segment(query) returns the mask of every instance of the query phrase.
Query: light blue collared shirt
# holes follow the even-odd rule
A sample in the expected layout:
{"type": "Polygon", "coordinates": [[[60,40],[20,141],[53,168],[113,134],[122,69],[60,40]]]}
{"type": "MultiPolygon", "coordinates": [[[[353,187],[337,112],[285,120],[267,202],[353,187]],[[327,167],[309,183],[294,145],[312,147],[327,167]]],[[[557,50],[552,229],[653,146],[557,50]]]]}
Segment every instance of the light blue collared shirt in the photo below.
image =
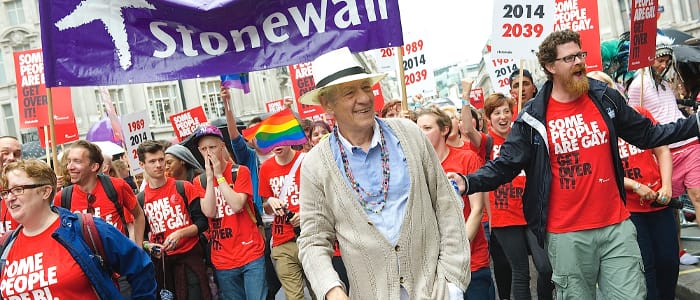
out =
{"type": "MultiPolygon", "coordinates": [[[[381,232],[392,245],[397,245],[400,233],[405,209],[408,199],[410,187],[410,176],[406,159],[399,141],[395,134],[384,121],[375,117],[374,133],[367,153],[361,147],[353,146],[339,133],[340,140],[347,155],[351,171],[355,179],[364,190],[371,194],[378,194],[382,189],[382,167],[379,128],[383,130],[389,154],[389,164],[390,174],[389,189],[386,204],[382,211],[378,214],[362,208],[376,228],[381,232]]],[[[354,191],[344,168],[337,139],[331,133],[330,143],[338,168],[344,176],[350,189],[354,191]]],[[[383,194],[372,198],[363,193],[362,197],[369,202],[377,202],[383,199],[383,194]]],[[[358,194],[354,192],[354,200],[362,204],[358,194]]]]}

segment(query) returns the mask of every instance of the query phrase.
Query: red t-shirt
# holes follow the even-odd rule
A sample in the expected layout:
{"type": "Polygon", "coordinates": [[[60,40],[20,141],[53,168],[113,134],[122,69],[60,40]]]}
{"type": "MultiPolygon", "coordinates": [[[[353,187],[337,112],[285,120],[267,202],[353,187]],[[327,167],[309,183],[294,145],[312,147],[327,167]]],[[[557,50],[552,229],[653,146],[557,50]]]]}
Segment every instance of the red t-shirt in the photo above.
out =
{"type": "MultiPolygon", "coordinates": [[[[175,179],[171,178],[166,178],[166,183],[161,187],[154,189],[147,184],[144,190],[144,205],[143,209],[151,231],[148,241],[159,244],[163,244],[167,236],[178,230],[182,229],[194,224],[189,213],[188,207],[192,200],[200,197],[199,191],[189,182],[183,181],[186,199],[184,199],[177,191],[175,179]]],[[[188,237],[182,237],[178,242],[176,248],[167,252],[168,255],[173,255],[185,253],[191,250],[198,243],[198,235],[188,237]]]]}
{"type": "MultiPolygon", "coordinates": [[[[661,178],[658,164],[652,150],[642,150],[633,145],[629,144],[622,139],[618,139],[619,150],[622,163],[625,172],[625,176],[651,188],[656,191],[661,187],[661,178]]],[[[627,199],[626,204],[627,209],[631,212],[648,212],[659,211],[666,207],[654,207],[650,206],[652,200],[642,201],[639,195],[635,192],[631,190],[626,190],[627,199]]],[[[653,117],[649,111],[639,106],[634,107],[639,113],[648,118],[655,124],[659,123],[653,117]]]]}
{"type": "MultiPolygon", "coordinates": [[[[474,172],[482,165],[475,153],[471,151],[465,151],[449,148],[449,152],[447,156],[441,164],[445,172],[457,172],[463,174],[468,174],[474,172]]],[[[489,260],[488,243],[486,240],[483,226],[478,226],[478,230],[474,239],[470,244],[471,252],[471,271],[473,272],[489,266],[489,260]]],[[[464,206],[463,210],[465,222],[471,211],[470,203],[467,196],[461,196],[464,202],[464,206]]]]}
{"type": "Polygon", "coordinates": [[[552,178],[550,192],[547,231],[554,233],[562,233],[599,228],[619,223],[628,218],[630,213],[625,208],[618,190],[610,148],[609,131],[603,117],[589,96],[585,93],[580,97],[571,103],[561,103],[550,98],[546,115],[552,178]]]}
{"type": "Polygon", "coordinates": [[[486,142],[487,138],[485,133],[484,133],[480,131],[477,133],[479,134],[481,138],[481,142],[478,148],[474,145],[470,143],[468,143],[469,149],[470,150],[476,153],[479,158],[483,161],[486,155],[486,142]]]}
{"type": "MultiPolygon", "coordinates": [[[[218,181],[215,186],[217,214],[215,218],[209,218],[209,233],[211,244],[211,257],[212,263],[217,270],[226,270],[241,267],[259,258],[264,255],[264,240],[260,233],[254,220],[254,205],[252,201],[252,187],[250,170],[245,166],[239,165],[236,181],[233,187],[234,192],[247,194],[247,204],[240,210],[234,212],[225,200],[218,187],[218,181]]],[[[228,162],[223,174],[230,185],[232,181],[231,173],[232,163],[228,162]]],[[[200,186],[199,176],[194,183],[200,186]]]]}
{"type": "MultiPolygon", "coordinates": [[[[482,165],[485,163],[485,159],[487,151],[486,148],[487,135],[479,130],[478,134],[479,134],[481,138],[481,142],[479,146],[480,147],[477,147],[469,142],[469,150],[475,153],[479,159],[482,165]]],[[[489,222],[489,218],[487,209],[485,206],[484,208],[482,220],[482,223],[489,222]]]]}
{"type": "Polygon", "coordinates": [[[51,235],[60,225],[60,219],[58,219],[47,229],[38,235],[30,237],[21,232],[17,236],[11,248],[8,252],[7,261],[2,273],[1,294],[3,299],[79,299],[83,300],[98,299],[87,277],[78,264],[65,247],[55,240],[51,235]]]}
{"type": "MultiPolygon", "coordinates": [[[[285,198],[284,200],[287,205],[288,210],[294,213],[299,213],[299,193],[300,165],[297,169],[291,182],[287,188],[286,197],[280,196],[280,191],[284,184],[285,179],[291,170],[295,162],[298,158],[301,152],[297,151],[293,159],[285,165],[279,165],[274,158],[266,160],[260,167],[259,176],[259,193],[262,198],[275,197],[280,199],[285,198]]],[[[287,222],[285,215],[281,217],[276,215],[272,225],[272,229],[273,247],[280,245],[295,238],[294,228],[287,222]]]]}
{"type": "MultiPolygon", "coordinates": [[[[489,202],[491,210],[491,220],[490,227],[495,228],[522,225],[526,224],[524,216],[522,198],[526,180],[524,171],[521,170],[520,174],[513,179],[510,183],[503,184],[493,191],[489,193],[489,202]]],[[[500,147],[505,142],[505,138],[501,137],[491,131],[491,136],[493,140],[493,148],[490,154],[490,159],[494,159],[500,155],[500,147]]]]}
{"type": "MultiPolygon", "coordinates": [[[[97,198],[93,206],[95,210],[94,216],[102,218],[108,223],[114,226],[123,233],[126,233],[116,208],[105,192],[100,180],[98,179],[92,193],[97,198]]],[[[126,223],[134,223],[133,215],[130,213],[138,204],[135,196],[130,186],[122,179],[110,177],[110,179],[118,196],[118,200],[121,204],[126,223]]],[[[87,213],[88,203],[88,194],[80,189],[78,185],[73,186],[71,200],[71,211],[76,212],[87,213]]],[[[60,207],[61,205],[61,194],[59,191],[54,198],[54,205],[60,207]]]]}

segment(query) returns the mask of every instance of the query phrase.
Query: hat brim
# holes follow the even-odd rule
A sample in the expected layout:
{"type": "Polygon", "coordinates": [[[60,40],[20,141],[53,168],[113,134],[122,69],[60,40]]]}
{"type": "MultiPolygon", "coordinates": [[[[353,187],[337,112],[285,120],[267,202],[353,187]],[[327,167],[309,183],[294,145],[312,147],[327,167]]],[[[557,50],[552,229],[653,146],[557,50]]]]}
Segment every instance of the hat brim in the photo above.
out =
{"type": "Polygon", "coordinates": [[[343,77],[331,82],[320,88],[317,88],[306,93],[299,98],[299,102],[303,104],[310,105],[320,105],[320,102],[318,98],[318,94],[321,89],[332,86],[358,80],[371,79],[372,86],[387,76],[383,73],[374,73],[372,74],[356,74],[343,77]]]}

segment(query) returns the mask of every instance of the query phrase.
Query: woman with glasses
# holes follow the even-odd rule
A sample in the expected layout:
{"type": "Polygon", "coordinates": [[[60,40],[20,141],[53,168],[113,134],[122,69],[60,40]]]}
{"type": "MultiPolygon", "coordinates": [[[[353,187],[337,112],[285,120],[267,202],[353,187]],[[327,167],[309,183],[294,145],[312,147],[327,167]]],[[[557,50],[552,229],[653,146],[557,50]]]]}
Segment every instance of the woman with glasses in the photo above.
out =
{"type": "Polygon", "coordinates": [[[51,299],[121,299],[119,291],[112,280],[111,275],[115,272],[127,277],[132,289],[132,298],[137,299],[155,299],[156,286],[154,268],[147,254],[112,226],[97,218],[94,220],[105,252],[105,267],[102,266],[84,239],[78,222],[78,216],[65,209],[51,206],[56,190],[57,178],[49,164],[36,160],[26,160],[10,163],[4,169],[0,181],[4,188],[0,193],[9,212],[20,225],[3,243],[2,256],[3,261],[1,278],[3,285],[0,296],[4,299],[43,297],[51,299]]]}

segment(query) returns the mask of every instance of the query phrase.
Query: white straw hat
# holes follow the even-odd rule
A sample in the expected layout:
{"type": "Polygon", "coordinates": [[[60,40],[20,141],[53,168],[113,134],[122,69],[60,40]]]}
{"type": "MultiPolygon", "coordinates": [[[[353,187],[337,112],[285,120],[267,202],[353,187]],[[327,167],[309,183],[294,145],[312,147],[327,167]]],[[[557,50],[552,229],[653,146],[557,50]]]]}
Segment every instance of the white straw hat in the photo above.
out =
{"type": "Polygon", "coordinates": [[[312,62],[313,76],[316,88],[302,95],[299,100],[302,104],[313,105],[320,105],[318,97],[318,93],[322,88],[362,79],[371,79],[372,85],[375,84],[387,75],[383,73],[378,73],[370,74],[357,62],[347,46],[339,49],[331,51],[320,56],[312,62]]]}

